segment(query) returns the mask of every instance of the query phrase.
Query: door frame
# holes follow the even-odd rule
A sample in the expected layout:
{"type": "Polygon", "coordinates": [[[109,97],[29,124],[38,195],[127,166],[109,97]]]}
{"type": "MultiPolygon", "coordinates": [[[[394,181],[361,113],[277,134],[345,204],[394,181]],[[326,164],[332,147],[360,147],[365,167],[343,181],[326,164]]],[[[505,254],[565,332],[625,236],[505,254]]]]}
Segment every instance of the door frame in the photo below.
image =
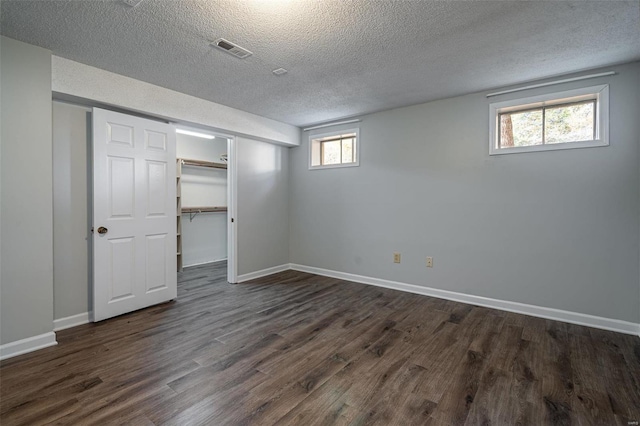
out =
{"type": "Polygon", "coordinates": [[[237,184],[237,139],[233,136],[227,136],[227,152],[228,156],[227,167],[227,200],[228,204],[227,221],[227,279],[230,284],[237,284],[237,258],[237,184]]]}

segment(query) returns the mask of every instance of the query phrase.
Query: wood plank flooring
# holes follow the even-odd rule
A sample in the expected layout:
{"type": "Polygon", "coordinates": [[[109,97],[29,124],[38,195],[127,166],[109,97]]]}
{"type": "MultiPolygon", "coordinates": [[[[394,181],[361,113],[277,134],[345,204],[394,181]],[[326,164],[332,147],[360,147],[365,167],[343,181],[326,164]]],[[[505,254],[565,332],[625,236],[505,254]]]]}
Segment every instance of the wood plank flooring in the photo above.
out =
{"type": "Polygon", "coordinates": [[[179,300],[98,323],[58,332],[58,346],[3,361],[0,365],[0,424],[5,425],[73,424],[190,425],[422,425],[628,425],[640,421],[640,338],[291,271],[237,285],[226,284],[224,263],[186,269],[180,275],[179,300]]]}

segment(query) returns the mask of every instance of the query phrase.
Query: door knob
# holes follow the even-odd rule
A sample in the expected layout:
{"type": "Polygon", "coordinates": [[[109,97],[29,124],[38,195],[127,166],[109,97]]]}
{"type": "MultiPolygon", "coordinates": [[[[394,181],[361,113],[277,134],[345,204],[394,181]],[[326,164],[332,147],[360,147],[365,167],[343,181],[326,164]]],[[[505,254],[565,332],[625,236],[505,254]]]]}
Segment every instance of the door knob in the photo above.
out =
{"type": "Polygon", "coordinates": [[[102,227],[102,226],[98,228],[97,232],[100,234],[106,234],[108,231],[108,229],[104,227],[102,227]]]}

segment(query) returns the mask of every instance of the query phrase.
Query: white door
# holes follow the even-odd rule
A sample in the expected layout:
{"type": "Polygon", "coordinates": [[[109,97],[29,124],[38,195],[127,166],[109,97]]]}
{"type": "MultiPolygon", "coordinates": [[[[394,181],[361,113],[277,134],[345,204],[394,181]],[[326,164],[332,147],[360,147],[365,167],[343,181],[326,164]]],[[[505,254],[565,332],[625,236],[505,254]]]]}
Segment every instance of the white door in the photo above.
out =
{"type": "Polygon", "coordinates": [[[177,298],[176,220],[176,206],[175,129],[168,124],[93,108],[93,282],[93,304],[94,322],[177,298]]]}

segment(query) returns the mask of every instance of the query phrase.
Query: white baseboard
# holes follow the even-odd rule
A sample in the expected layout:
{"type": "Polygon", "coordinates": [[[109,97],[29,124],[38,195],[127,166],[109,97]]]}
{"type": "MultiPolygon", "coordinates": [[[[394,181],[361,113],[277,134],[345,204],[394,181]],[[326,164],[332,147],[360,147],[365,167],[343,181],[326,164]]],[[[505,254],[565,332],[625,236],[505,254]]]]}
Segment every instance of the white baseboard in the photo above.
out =
{"type": "Polygon", "coordinates": [[[284,264],[249,273],[240,275],[237,278],[237,283],[239,283],[266,276],[292,269],[290,264],[284,264]]]}
{"type": "Polygon", "coordinates": [[[80,325],[85,324],[90,322],[92,312],[86,312],[79,314],[59,319],[55,319],[53,323],[54,327],[54,331],[59,331],[70,328],[80,325]]]}
{"type": "Polygon", "coordinates": [[[183,268],[205,265],[226,261],[228,260],[227,258],[223,258],[223,259],[212,260],[208,261],[191,264],[185,265],[183,263],[183,268]]]}
{"type": "Polygon", "coordinates": [[[555,320],[601,329],[640,336],[640,324],[624,321],[557,309],[472,295],[392,281],[301,265],[291,263],[290,268],[294,270],[365,284],[429,296],[459,302],[491,308],[548,319],[555,320]]]}
{"type": "Polygon", "coordinates": [[[49,332],[43,334],[5,344],[0,346],[0,360],[2,360],[52,346],[57,345],[56,336],[54,332],[49,332]]]}

